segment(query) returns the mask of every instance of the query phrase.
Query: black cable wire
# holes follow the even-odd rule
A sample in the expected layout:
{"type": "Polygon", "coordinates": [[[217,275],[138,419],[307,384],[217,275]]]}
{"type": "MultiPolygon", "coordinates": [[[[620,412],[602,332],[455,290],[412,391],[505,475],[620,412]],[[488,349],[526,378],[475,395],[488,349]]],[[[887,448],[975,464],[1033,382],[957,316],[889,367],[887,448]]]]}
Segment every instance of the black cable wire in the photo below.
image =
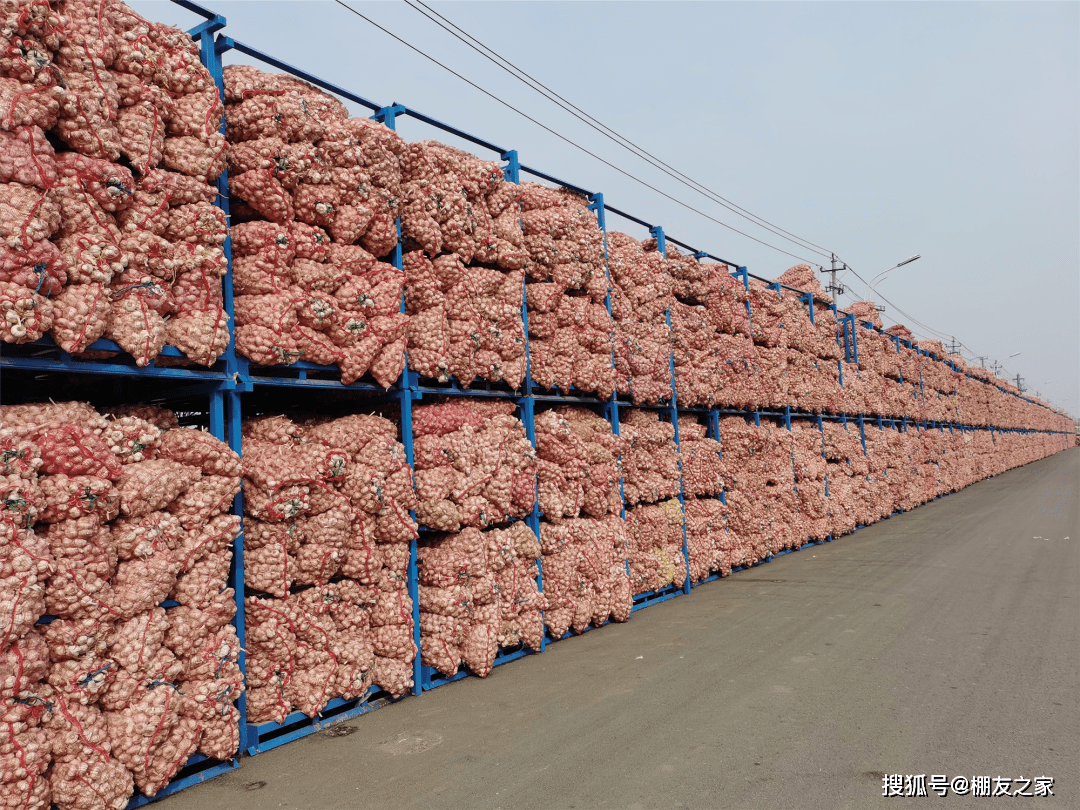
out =
{"type": "Polygon", "coordinates": [[[847,269],[854,274],[867,289],[870,294],[879,298],[913,323],[919,326],[938,337],[933,339],[950,338],[954,338],[954,336],[939,331],[919,321],[905,312],[882,294],[870,289],[869,284],[852,268],[848,265],[847,269]]]}
{"type": "MultiPolygon", "coordinates": [[[[894,309],[912,323],[923,328],[936,337],[930,337],[926,339],[940,340],[944,338],[956,340],[954,335],[943,333],[919,321],[907,313],[883,295],[874,291],[870,291],[872,295],[876,296],[894,309]]],[[[961,341],[956,341],[962,349],[966,348],[973,357],[982,356],[976,354],[975,350],[961,341]]],[[[869,285],[854,269],[846,267],[869,289],[869,285]]],[[[919,334],[916,330],[912,329],[913,334],[919,334]]]]}
{"type": "Polygon", "coordinates": [[[688,176],[593,117],[524,71],[420,0],[403,0],[406,4],[478,53],[570,114],[625,149],[689,188],[739,216],[800,247],[828,258],[833,256],[832,251],[787,231],[741,207],[688,176]]]}
{"type": "Polygon", "coordinates": [[[468,84],[479,91],[570,145],[630,179],[687,209],[696,213],[717,224],[769,248],[802,262],[820,267],[818,263],[784,250],[737,229],[668,194],[613,164],[562,135],[505,101],[491,93],[370,19],[341,0],[335,2],[412,50],[468,84]]]}

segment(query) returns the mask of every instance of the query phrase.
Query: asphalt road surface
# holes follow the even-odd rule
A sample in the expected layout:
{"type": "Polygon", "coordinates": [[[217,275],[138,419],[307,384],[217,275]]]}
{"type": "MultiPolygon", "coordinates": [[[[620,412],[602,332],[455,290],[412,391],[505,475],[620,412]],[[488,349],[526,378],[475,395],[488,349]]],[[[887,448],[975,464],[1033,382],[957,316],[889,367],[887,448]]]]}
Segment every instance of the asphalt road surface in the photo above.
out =
{"type": "Polygon", "coordinates": [[[635,614],[628,624],[606,626],[496,669],[485,682],[473,677],[381,709],[330,730],[356,730],[336,737],[325,731],[248,760],[238,770],[163,800],[161,810],[245,810],[258,808],[506,810],[620,808],[807,808],[1040,806],[1080,808],[1080,450],[1071,449],[824,545],[804,549],[635,614]],[[885,774],[1054,778],[1053,797],[1013,799],[972,797],[882,798],[885,774]]]}

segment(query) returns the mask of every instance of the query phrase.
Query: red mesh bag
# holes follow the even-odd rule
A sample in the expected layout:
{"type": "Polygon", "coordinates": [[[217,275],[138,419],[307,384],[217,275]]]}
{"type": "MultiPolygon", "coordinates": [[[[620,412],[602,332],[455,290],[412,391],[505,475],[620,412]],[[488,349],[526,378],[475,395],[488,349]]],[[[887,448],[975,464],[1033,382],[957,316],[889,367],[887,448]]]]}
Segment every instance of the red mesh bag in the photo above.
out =
{"type": "Polygon", "coordinates": [[[183,205],[201,202],[214,202],[217,196],[216,188],[195,178],[178,173],[161,169],[154,169],[141,178],[138,184],[139,191],[150,193],[164,193],[171,205],[183,205]]]}
{"type": "Polygon", "coordinates": [[[159,458],[122,466],[117,486],[120,493],[122,513],[130,517],[139,517],[166,507],[179,495],[199,479],[199,471],[167,458],[159,458]]]}
{"type": "Polygon", "coordinates": [[[13,250],[27,250],[36,242],[51,237],[60,228],[60,209],[50,192],[13,182],[0,184],[0,240],[13,250]]]}
{"type": "Polygon", "coordinates": [[[59,427],[46,428],[31,437],[39,449],[42,461],[41,472],[51,474],[62,473],[68,475],[92,475],[116,480],[120,477],[122,465],[106,442],[92,430],[74,425],[67,425],[59,427]]]}
{"type": "Polygon", "coordinates": [[[56,560],[79,565],[85,570],[104,580],[110,579],[116,570],[117,560],[117,548],[111,537],[111,532],[108,526],[102,526],[97,516],[87,516],[82,518],[50,524],[45,534],[51,553],[56,560]]]}
{"type": "Polygon", "coordinates": [[[170,242],[192,242],[212,247],[224,245],[227,231],[224,212],[219,208],[207,202],[171,207],[169,214],[169,223],[165,235],[170,242]]]}
{"type": "Polygon", "coordinates": [[[69,562],[62,560],[57,563],[56,571],[50,579],[46,595],[45,605],[49,613],[62,618],[83,619],[100,619],[117,615],[114,605],[114,597],[110,584],[84,568],[80,561],[69,562]]]}
{"type": "Polygon", "coordinates": [[[206,366],[212,365],[228,347],[230,340],[228,325],[229,318],[222,308],[216,307],[208,310],[184,312],[170,319],[167,323],[169,343],[183,352],[194,362],[206,366]]]}
{"type": "Polygon", "coordinates": [[[208,86],[203,90],[186,94],[178,98],[173,113],[168,122],[168,132],[173,135],[188,135],[205,140],[218,132],[224,113],[224,109],[216,87],[208,86]]]}
{"type": "Polygon", "coordinates": [[[205,555],[192,564],[184,573],[177,577],[175,586],[172,592],[173,598],[182,604],[202,608],[214,603],[215,598],[225,589],[231,562],[231,549],[205,555]]]}
{"type": "Polygon", "coordinates": [[[0,282],[0,312],[2,316],[0,323],[0,339],[8,343],[22,343],[35,341],[40,338],[53,327],[53,304],[43,296],[37,294],[31,289],[7,282],[0,282]]]}
{"type": "Polygon", "coordinates": [[[101,438],[121,464],[134,463],[156,457],[160,444],[161,430],[146,420],[135,416],[123,416],[112,419],[102,433],[101,438]]]}
{"type": "Polygon", "coordinates": [[[204,140],[191,136],[175,136],[165,138],[161,165],[206,183],[212,183],[226,169],[226,144],[224,136],[214,133],[204,140]]]}
{"type": "Polygon", "coordinates": [[[58,88],[49,85],[35,87],[10,78],[0,78],[0,108],[4,113],[0,118],[0,129],[9,131],[26,126],[35,126],[43,130],[51,129],[56,123],[64,93],[58,88]]]}
{"type": "Polygon", "coordinates": [[[14,182],[43,189],[49,189],[56,185],[58,178],[55,164],[53,148],[40,128],[35,126],[16,127],[10,132],[0,131],[0,182],[14,182]]]}
{"type": "Polygon", "coordinates": [[[134,357],[137,366],[144,367],[161,352],[168,339],[166,322],[153,298],[164,299],[165,289],[153,282],[149,282],[147,286],[136,290],[126,289],[118,295],[114,294],[105,335],[134,357]]]}
{"type": "Polygon", "coordinates": [[[173,429],[163,432],[161,440],[160,455],[186,465],[199,468],[204,474],[211,475],[237,476],[241,474],[242,467],[239,455],[226,444],[205,431],[186,429],[173,429]]]}
{"type": "Polygon", "coordinates": [[[61,348],[73,354],[78,354],[103,335],[107,327],[111,305],[109,293],[99,284],[91,283],[66,287],[53,301],[53,325],[49,333],[61,348]]]}
{"type": "Polygon", "coordinates": [[[147,558],[160,551],[175,551],[185,539],[184,529],[176,518],[168,513],[159,511],[138,517],[123,517],[111,524],[112,539],[116,546],[119,559],[124,560],[139,558],[147,558]]]}
{"type": "Polygon", "coordinates": [[[72,424],[87,427],[96,431],[104,429],[107,423],[105,419],[97,413],[89,403],[72,401],[70,402],[29,403],[21,405],[0,406],[0,417],[3,421],[4,429],[21,439],[35,432],[48,427],[72,424]]]}
{"type": "Polygon", "coordinates": [[[412,669],[411,663],[376,655],[372,670],[372,681],[388,692],[394,697],[400,697],[407,693],[413,686],[412,669]]]}
{"type": "Polygon", "coordinates": [[[44,729],[37,727],[37,720],[29,712],[40,709],[28,706],[21,708],[16,706],[6,712],[4,720],[0,722],[0,730],[6,743],[0,754],[0,763],[6,778],[0,785],[0,796],[8,807],[20,808],[20,810],[47,810],[51,805],[49,782],[45,774],[49,764],[49,745],[44,729]]]}
{"type": "MultiPolygon", "coordinates": [[[[80,232],[69,232],[55,241],[68,269],[69,282],[73,284],[83,284],[98,283],[106,285],[110,284],[115,276],[121,275],[124,268],[124,254],[118,243],[117,234],[109,230],[88,230],[80,232]]],[[[84,227],[85,224],[76,222],[76,227],[84,227]]],[[[65,221],[74,221],[66,218],[65,221]]]]}
{"type": "Polygon", "coordinates": [[[131,773],[123,764],[98,756],[61,758],[55,759],[49,777],[53,805],[68,810],[96,807],[114,808],[125,806],[133,791],[134,785],[131,773]]]}
{"type": "Polygon", "coordinates": [[[48,241],[37,241],[27,250],[13,249],[5,244],[0,244],[0,281],[15,284],[47,297],[57,295],[67,282],[67,268],[65,260],[54,244],[48,241]]]}
{"type": "Polygon", "coordinates": [[[150,85],[137,84],[134,88],[118,88],[121,98],[116,123],[120,141],[120,150],[140,175],[144,175],[158,166],[162,159],[167,122],[175,106],[168,96],[157,88],[150,85]]]}
{"type": "Polygon", "coordinates": [[[106,71],[95,71],[95,75],[69,71],[65,75],[66,92],[60,103],[56,125],[57,134],[74,150],[88,156],[113,161],[117,160],[121,153],[121,140],[116,124],[119,102],[119,91],[116,83],[106,71]]]}
{"type": "Polygon", "coordinates": [[[294,219],[295,214],[291,195],[270,169],[253,169],[237,175],[231,175],[229,179],[230,196],[246,201],[260,216],[275,223],[287,223],[294,219]]]}
{"type": "Polygon", "coordinates": [[[49,649],[43,634],[32,632],[9,644],[0,654],[0,698],[6,702],[21,695],[47,676],[49,668],[49,649]]]}
{"type": "Polygon", "coordinates": [[[116,574],[112,581],[116,614],[122,619],[127,619],[162,602],[174,588],[181,563],[173,553],[167,550],[160,550],[148,558],[141,558],[123,562],[118,565],[116,574]]]}
{"type": "Polygon", "coordinates": [[[94,514],[104,520],[109,520],[117,516],[120,508],[120,494],[107,479],[83,475],[70,477],[62,474],[42,476],[38,481],[46,506],[38,515],[39,521],[49,523],[69,519],[76,519],[85,515],[94,514]]]}

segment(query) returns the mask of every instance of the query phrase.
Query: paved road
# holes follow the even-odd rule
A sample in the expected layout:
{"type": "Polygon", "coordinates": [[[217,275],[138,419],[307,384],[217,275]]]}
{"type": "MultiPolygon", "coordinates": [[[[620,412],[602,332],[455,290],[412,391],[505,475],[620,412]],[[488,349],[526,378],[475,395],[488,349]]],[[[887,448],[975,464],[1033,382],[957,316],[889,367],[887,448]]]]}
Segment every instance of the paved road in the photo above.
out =
{"type": "Polygon", "coordinates": [[[351,721],[356,733],[334,738],[323,732],[247,761],[237,771],[163,801],[161,810],[397,808],[492,810],[629,808],[862,808],[880,805],[883,773],[1055,777],[1054,798],[1013,800],[961,797],[887,800],[900,807],[1013,805],[1080,808],[1080,511],[1080,450],[1075,449],[1009,473],[826,545],[803,550],[634,615],[632,620],[553,645],[544,653],[497,668],[485,682],[470,678],[351,721]]]}

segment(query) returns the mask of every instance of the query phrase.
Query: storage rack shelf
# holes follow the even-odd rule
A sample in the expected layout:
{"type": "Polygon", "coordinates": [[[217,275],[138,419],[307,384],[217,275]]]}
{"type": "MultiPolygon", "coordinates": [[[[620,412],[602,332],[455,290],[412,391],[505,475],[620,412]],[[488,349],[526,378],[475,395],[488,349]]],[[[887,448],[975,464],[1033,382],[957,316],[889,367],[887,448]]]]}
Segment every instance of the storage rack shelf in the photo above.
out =
{"type": "MultiPolygon", "coordinates": [[[[679,446],[678,417],[688,413],[708,420],[707,436],[719,439],[718,427],[721,416],[739,416],[756,425],[765,420],[781,420],[790,431],[792,420],[815,420],[821,431],[825,421],[856,425],[862,433],[869,419],[880,430],[988,431],[997,434],[1066,433],[1064,429],[1049,431],[968,425],[953,421],[917,420],[907,414],[877,415],[727,407],[679,406],[671,355],[672,394],[655,405],[634,405],[625,394],[605,399],[572,388],[567,392],[535,386],[527,366],[525,380],[518,390],[504,383],[481,383],[465,387],[452,379],[444,383],[421,377],[409,369],[387,390],[367,376],[350,385],[342,385],[338,368],[300,361],[289,366],[258,366],[237,355],[232,345],[210,368],[158,367],[154,362],[140,369],[112,340],[97,340],[90,350],[119,353],[108,360],[82,359],[64,353],[48,337],[31,344],[1,347],[0,368],[7,373],[48,376],[58,374],[123,381],[160,382],[165,387],[158,398],[168,401],[204,396],[209,430],[239,452],[244,395],[257,391],[348,392],[359,407],[389,402],[401,410],[402,439],[410,465],[412,460],[411,410],[415,402],[443,396],[500,398],[514,400],[528,436],[535,444],[534,421],[536,406],[579,405],[597,409],[619,432],[619,408],[638,407],[658,412],[675,426],[675,445],[679,446]]],[[[606,235],[606,214],[614,214],[650,231],[663,255],[668,242],[724,266],[748,288],[752,278],[764,282],[781,295],[785,291],[796,294],[808,308],[813,322],[815,304],[831,307],[838,320],[837,342],[847,363],[858,363],[859,327],[885,334],[871,324],[837,308],[833,302],[750,274],[747,268],[668,236],[662,228],[606,204],[602,193],[592,192],[519,162],[517,151],[505,149],[403,105],[382,106],[220,33],[227,23],[224,17],[187,0],[172,0],[206,20],[189,31],[219,88],[223,89],[222,56],[231,50],[293,75],[372,111],[372,117],[393,129],[398,118],[411,118],[499,155],[507,180],[519,183],[522,173],[586,196],[606,235]]],[[[315,719],[294,711],[283,723],[248,724],[244,697],[237,702],[241,715],[241,752],[258,754],[393,702],[386,693],[375,689],[354,700],[332,699],[315,719]]],[[[164,796],[239,766],[238,759],[217,763],[196,754],[157,796],[164,796]]],[[[634,595],[633,611],[669,600],[722,576],[715,570],[696,584],[691,583],[685,519],[683,555],[687,570],[686,584],[634,595]]],[[[931,360],[941,360],[955,373],[1032,404],[1042,405],[1022,394],[980,379],[968,370],[896,336],[888,334],[898,354],[903,347],[931,360]]],[[[468,677],[467,668],[449,678],[422,664],[418,654],[413,666],[413,695],[468,677]]],[[[244,644],[243,534],[236,540],[230,585],[236,589],[238,609],[235,625],[244,644]]],[[[409,593],[413,599],[414,643],[420,643],[415,539],[411,549],[409,593]]],[[[771,553],[751,565],[732,567],[732,574],[770,561],[777,557],[835,539],[830,536],[771,553]]],[[[225,309],[233,319],[231,242],[224,244],[229,267],[223,286],[225,309]]],[[[533,654],[530,649],[502,648],[496,656],[496,666],[533,654]]],[[[218,179],[218,204],[228,215],[227,174],[218,179]]],[[[395,267],[402,269],[401,239],[388,258],[395,267]]],[[[535,531],[542,517],[536,507],[526,519],[535,531]]],[[[166,346],[160,357],[182,359],[182,352],[166,346]]],[[[527,306],[522,295],[522,316],[526,326],[526,358],[528,354],[527,306]]],[[[137,794],[128,806],[137,808],[151,800],[137,794]]],[[[243,515],[239,495],[233,512],[243,515]]],[[[685,503],[680,480],[679,504],[685,503]]],[[[545,632],[543,645],[553,641],[545,632]]]]}

